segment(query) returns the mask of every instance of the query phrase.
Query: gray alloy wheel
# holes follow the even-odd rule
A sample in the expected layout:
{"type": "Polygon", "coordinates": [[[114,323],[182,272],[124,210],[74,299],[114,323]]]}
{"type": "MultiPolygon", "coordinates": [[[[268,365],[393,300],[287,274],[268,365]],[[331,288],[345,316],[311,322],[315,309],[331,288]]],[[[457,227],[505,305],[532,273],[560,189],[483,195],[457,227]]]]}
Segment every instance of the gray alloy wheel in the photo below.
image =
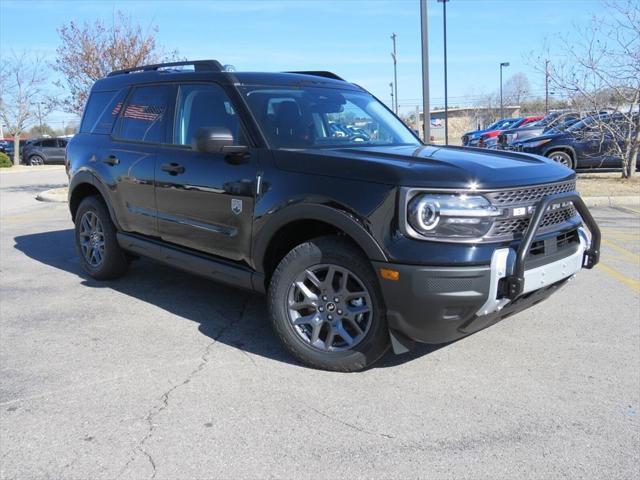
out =
{"type": "Polygon", "coordinates": [[[548,155],[548,158],[569,168],[573,169],[573,162],[571,156],[565,152],[561,151],[554,151],[548,155]]]}
{"type": "Polygon", "coordinates": [[[94,268],[99,268],[105,255],[105,246],[104,229],[100,220],[96,214],[92,211],[85,212],[80,221],[79,239],[81,252],[87,264],[94,268]]]}
{"type": "Polygon", "coordinates": [[[37,155],[34,155],[29,158],[29,165],[33,166],[37,166],[44,165],[44,160],[41,156],[37,155]]]}
{"type": "Polygon", "coordinates": [[[287,306],[288,318],[297,334],[305,343],[322,352],[338,352],[352,349],[364,339],[370,328],[373,314],[371,296],[364,284],[356,274],[344,267],[332,264],[321,264],[307,268],[297,276],[288,289],[287,306]]]}

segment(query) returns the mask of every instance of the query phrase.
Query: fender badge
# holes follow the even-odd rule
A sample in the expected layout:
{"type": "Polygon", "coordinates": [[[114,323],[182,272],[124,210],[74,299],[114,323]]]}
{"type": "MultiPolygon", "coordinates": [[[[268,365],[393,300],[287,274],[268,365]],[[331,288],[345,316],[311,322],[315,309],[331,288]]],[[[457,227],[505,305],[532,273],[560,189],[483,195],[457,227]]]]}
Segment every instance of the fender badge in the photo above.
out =
{"type": "Polygon", "coordinates": [[[243,204],[242,205],[242,200],[238,199],[231,199],[231,209],[234,214],[238,215],[242,212],[243,204]]]}

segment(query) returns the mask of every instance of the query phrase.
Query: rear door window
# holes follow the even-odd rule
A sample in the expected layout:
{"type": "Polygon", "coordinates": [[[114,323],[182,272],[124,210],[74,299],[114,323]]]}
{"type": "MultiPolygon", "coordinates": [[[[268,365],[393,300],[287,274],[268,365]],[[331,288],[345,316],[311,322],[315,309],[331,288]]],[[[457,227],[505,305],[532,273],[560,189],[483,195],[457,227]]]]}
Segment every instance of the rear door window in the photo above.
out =
{"type": "Polygon", "coordinates": [[[44,148],[56,148],[57,146],[57,140],[55,139],[47,139],[49,140],[44,140],[41,142],[41,146],[44,148]]]}
{"type": "Polygon", "coordinates": [[[117,136],[122,139],[150,143],[165,143],[167,107],[171,93],[171,87],[163,85],[136,87],[130,95],[120,114],[118,132],[117,136]]]}

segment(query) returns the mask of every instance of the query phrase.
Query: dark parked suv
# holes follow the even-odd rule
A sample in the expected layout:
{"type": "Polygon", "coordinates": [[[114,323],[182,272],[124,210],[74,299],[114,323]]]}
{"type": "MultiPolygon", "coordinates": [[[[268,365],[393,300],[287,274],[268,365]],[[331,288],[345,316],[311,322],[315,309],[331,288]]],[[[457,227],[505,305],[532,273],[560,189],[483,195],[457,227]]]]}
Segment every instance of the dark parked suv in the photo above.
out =
{"type": "Polygon", "coordinates": [[[267,294],[271,321],[278,337],[297,358],[314,367],[342,371],[360,370],[375,362],[392,346],[396,353],[406,352],[415,342],[440,343],[459,339],[548,298],[583,267],[590,268],[598,262],[600,232],[575,189],[575,173],[546,158],[522,154],[425,145],[395,116],[368,92],[327,72],[267,73],[226,72],[216,60],[147,66],[115,72],[94,84],[78,134],[71,140],[66,154],[70,179],[69,202],[79,256],[84,269],[95,279],[112,279],[124,274],[130,261],[141,255],[238,287],[267,294]],[[354,118],[372,134],[366,139],[334,134],[331,123],[349,124],[354,118]]]}
{"type": "Polygon", "coordinates": [[[22,151],[22,163],[34,166],[39,165],[43,165],[47,163],[63,163],[65,159],[65,150],[67,146],[68,140],[61,138],[42,138],[29,141],[24,147],[22,151]]]}

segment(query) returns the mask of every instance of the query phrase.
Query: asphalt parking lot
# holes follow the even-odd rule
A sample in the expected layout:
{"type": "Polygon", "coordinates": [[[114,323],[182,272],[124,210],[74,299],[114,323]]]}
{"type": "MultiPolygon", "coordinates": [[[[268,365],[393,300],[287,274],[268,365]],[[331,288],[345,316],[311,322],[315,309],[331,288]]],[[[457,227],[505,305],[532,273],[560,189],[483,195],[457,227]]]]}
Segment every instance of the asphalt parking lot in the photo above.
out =
{"type": "Polygon", "coordinates": [[[0,173],[0,473],[2,478],[106,479],[261,478],[637,478],[640,464],[640,212],[622,208],[593,209],[604,233],[602,264],[596,269],[584,272],[551,300],[468,338],[439,348],[424,346],[405,356],[387,356],[378,366],[359,374],[340,374],[312,370],[294,363],[270,332],[264,299],[142,260],[133,264],[128,276],[116,282],[99,283],[82,274],[74,249],[72,227],[66,205],[34,201],[37,192],[65,184],[64,170],[45,167],[34,171],[0,173]]]}

